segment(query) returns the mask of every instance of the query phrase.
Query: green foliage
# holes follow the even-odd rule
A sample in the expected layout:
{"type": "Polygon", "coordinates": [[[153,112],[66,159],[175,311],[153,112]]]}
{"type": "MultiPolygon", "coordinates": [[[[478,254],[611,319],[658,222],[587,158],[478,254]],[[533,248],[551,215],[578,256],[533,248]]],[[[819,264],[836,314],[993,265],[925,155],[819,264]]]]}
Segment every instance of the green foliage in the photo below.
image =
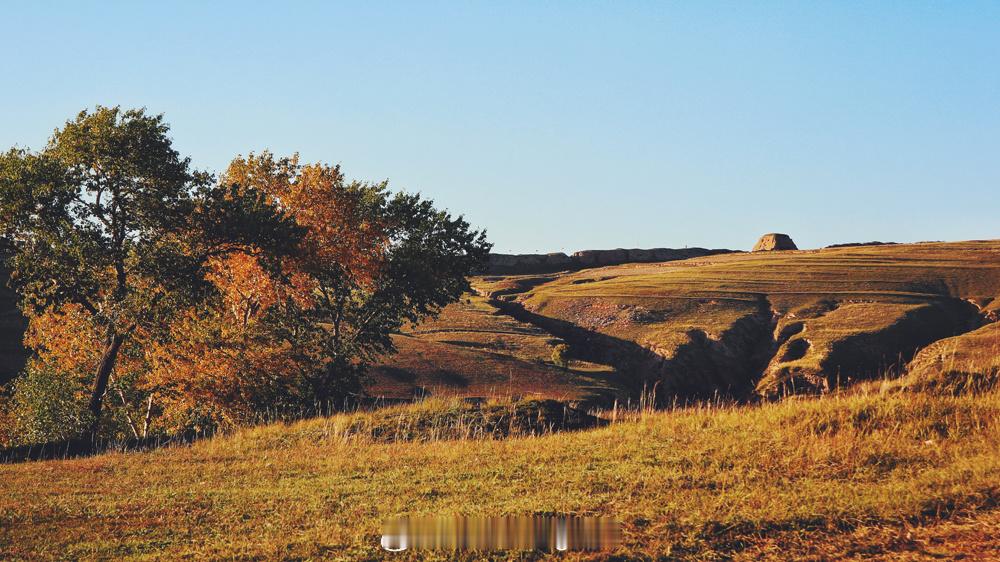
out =
{"type": "Polygon", "coordinates": [[[10,261],[13,282],[22,296],[22,307],[28,316],[68,304],[83,306],[102,333],[102,340],[92,344],[105,350],[95,376],[89,406],[95,425],[99,419],[107,386],[119,352],[131,333],[143,326],[154,327],[173,299],[166,298],[159,280],[173,276],[173,266],[183,260],[166,258],[177,249],[176,234],[192,207],[191,189],[208,178],[189,171],[187,163],[172,148],[162,116],[148,116],[142,111],[99,107],[92,113],[85,111],[56,132],[44,150],[38,153],[12,149],[0,161],[0,229],[15,253],[10,261]]]}
{"type": "Polygon", "coordinates": [[[14,252],[9,262],[13,284],[22,297],[21,307],[29,319],[71,306],[83,307],[96,330],[90,347],[99,351],[100,362],[91,366],[89,408],[97,431],[105,396],[120,353],[139,353],[153,342],[164,340],[170,319],[180,310],[195,305],[212,293],[204,275],[207,258],[253,239],[264,252],[280,245],[294,245],[296,232],[276,208],[269,207],[261,196],[248,190],[239,197],[219,186],[213,186],[209,175],[190,170],[188,158],[181,158],[173,148],[163,116],[149,116],[142,110],[98,107],[92,112],[84,111],[55,133],[42,152],[13,149],[0,157],[0,235],[14,252]]]}
{"type": "Polygon", "coordinates": [[[269,310],[254,329],[269,339],[287,341],[310,365],[302,378],[308,387],[308,402],[328,403],[362,391],[361,382],[369,365],[378,358],[395,350],[390,336],[405,325],[438,315],[443,307],[460,299],[471,288],[468,279],[485,261],[490,248],[484,233],[473,229],[461,216],[455,217],[418,195],[390,192],[387,183],[348,181],[338,168],[320,164],[300,165],[296,157],[276,159],[267,152],[234,160],[224,180],[265,191],[279,208],[286,209],[307,232],[292,265],[284,263],[277,273],[286,278],[307,278],[314,287],[310,299],[288,299],[269,310]]]}
{"type": "MultiPolygon", "coordinates": [[[[93,113],[83,112],[56,132],[45,149],[37,153],[13,149],[0,160],[0,227],[16,253],[12,260],[13,278],[27,305],[39,308],[72,301],[90,309],[110,329],[120,331],[149,308],[149,294],[140,290],[138,268],[161,262],[147,258],[150,254],[164,249],[163,242],[173,237],[192,207],[191,189],[207,180],[206,176],[188,171],[188,159],[181,159],[171,147],[162,116],[148,116],[142,111],[98,107],[93,113]]],[[[164,267],[156,274],[170,274],[164,267]]]]}
{"type": "Polygon", "coordinates": [[[21,376],[14,382],[14,391],[11,403],[11,416],[15,443],[25,444],[55,441],[72,438],[76,436],[86,429],[91,421],[84,393],[86,389],[77,380],[32,361],[21,376]]]}

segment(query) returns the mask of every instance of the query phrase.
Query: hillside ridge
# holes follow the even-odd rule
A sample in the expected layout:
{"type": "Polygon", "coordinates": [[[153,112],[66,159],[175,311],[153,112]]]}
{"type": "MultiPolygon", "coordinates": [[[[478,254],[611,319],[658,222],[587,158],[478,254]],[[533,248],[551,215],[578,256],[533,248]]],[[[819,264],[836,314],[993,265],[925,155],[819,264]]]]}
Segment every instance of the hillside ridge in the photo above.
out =
{"type": "Polygon", "coordinates": [[[873,377],[900,375],[919,350],[939,340],[961,336],[995,320],[1000,286],[1000,241],[854,246],[819,250],[725,254],[657,264],[628,264],[547,275],[491,276],[476,279],[476,288],[491,305],[519,321],[536,326],[568,342],[576,358],[613,365],[630,389],[656,387],[663,399],[725,395],[738,398],[775,397],[789,393],[818,392],[873,377]]]}
{"type": "Polygon", "coordinates": [[[692,247],[683,249],[665,248],[641,249],[636,248],[630,249],[621,248],[606,250],[581,250],[569,255],[561,252],[542,254],[515,254],[491,253],[485,274],[527,274],[550,273],[630,263],[652,263],[688,259],[698,257],[739,252],[735,250],[692,247]]]}

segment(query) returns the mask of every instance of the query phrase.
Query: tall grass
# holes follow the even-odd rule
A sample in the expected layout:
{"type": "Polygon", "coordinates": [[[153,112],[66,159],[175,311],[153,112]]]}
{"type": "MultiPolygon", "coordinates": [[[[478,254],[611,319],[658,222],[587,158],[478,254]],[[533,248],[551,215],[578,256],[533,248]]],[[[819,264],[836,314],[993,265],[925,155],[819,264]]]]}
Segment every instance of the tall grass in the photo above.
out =
{"type": "MultiPolygon", "coordinates": [[[[155,452],[0,466],[0,557],[210,558],[377,559],[388,557],[377,545],[382,519],[402,514],[536,515],[558,513],[612,516],[624,523],[626,543],[618,554],[624,557],[724,558],[784,541],[816,545],[864,528],[898,529],[976,513],[1000,500],[1000,393],[995,390],[974,394],[941,396],[924,392],[881,392],[876,388],[748,406],[713,400],[665,411],[621,407],[612,425],[587,431],[529,433],[503,439],[477,431],[473,418],[442,415],[458,406],[456,401],[436,401],[263,426],[155,452]],[[417,420],[435,420],[421,427],[417,420]]],[[[498,552],[493,558],[536,559],[545,556],[498,552]]],[[[512,404],[494,403],[501,411],[512,404]]]]}

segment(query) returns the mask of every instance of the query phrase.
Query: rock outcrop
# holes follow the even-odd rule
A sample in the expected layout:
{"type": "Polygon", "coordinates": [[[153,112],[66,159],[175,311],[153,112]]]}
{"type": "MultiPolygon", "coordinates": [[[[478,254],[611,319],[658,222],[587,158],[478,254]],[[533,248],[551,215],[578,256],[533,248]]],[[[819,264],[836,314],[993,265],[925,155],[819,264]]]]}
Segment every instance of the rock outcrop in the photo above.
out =
{"type": "Polygon", "coordinates": [[[724,249],[687,248],[679,249],[663,248],[645,249],[625,249],[620,248],[609,250],[585,250],[576,252],[571,255],[563,253],[535,254],[490,254],[486,274],[535,274],[577,270],[592,267],[597,267],[627,263],[642,263],[670,261],[734,252],[724,249]]]}
{"type": "Polygon", "coordinates": [[[752,251],[770,251],[793,250],[798,250],[797,246],[787,234],[775,233],[771,233],[761,236],[752,251]]]}

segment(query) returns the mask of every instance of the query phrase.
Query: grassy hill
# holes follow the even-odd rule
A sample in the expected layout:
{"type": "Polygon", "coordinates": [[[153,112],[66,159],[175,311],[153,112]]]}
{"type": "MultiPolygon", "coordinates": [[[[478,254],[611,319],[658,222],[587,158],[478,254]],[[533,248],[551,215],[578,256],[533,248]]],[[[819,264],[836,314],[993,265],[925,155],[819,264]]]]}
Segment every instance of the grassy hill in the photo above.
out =
{"type": "Polygon", "coordinates": [[[995,318],[1000,301],[1000,241],[844,247],[812,251],[767,252],[723,255],[657,264],[628,264],[546,277],[480,279],[479,288],[506,312],[569,340],[578,356],[613,364],[628,377],[658,385],[663,396],[709,396],[721,392],[739,397],[753,394],[776,396],[790,392],[817,391],[890,372],[901,372],[915,352],[934,341],[968,332],[995,318]]]}
{"type": "MultiPolygon", "coordinates": [[[[452,559],[448,553],[387,554],[378,547],[381,520],[401,514],[463,514],[478,515],[574,513],[615,517],[624,524],[625,543],[612,559],[786,559],[798,557],[864,559],[879,557],[927,559],[964,553],[974,558],[996,553],[999,518],[994,510],[1000,497],[1000,395],[996,391],[950,396],[904,391],[879,392],[863,388],[855,392],[751,406],[705,405],[671,411],[605,415],[615,421],[605,428],[497,438],[493,432],[443,430],[476,427],[476,417],[455,417],[456,403],[442,400],[253,429],[181,447],[134,454],[114,453],[83,459],[0,465],[0,558],[385,560],[452,559]]],[[[599,556],[499,553],[493,559],[606,559],[599,556]]],[[[482,560],[484,553],[466,553],[457,559],[482,560]]]]}
{"type": "Polygon", "coordinates": [[[401,352],[376,369],[370,393],[397,399],[429,394],[472,396],[516,395],[595,401],[636,398],[643,388],[654,389],[661,401],[721,394],[741,399],[820,391],[888,373],[901,374],[917,351],[939,340],[961,335],[996,320],[1000,305],[1000,241],[853,246],[807,251],[736,253],[659,263],[636,263],[545,275],[495,275],[473,279],[478,294],[445,309],[441,317],[395,338],[401,352]],[[552,346],[568,342],[574,359],[568,371],[551,364],[552,346]]]}

